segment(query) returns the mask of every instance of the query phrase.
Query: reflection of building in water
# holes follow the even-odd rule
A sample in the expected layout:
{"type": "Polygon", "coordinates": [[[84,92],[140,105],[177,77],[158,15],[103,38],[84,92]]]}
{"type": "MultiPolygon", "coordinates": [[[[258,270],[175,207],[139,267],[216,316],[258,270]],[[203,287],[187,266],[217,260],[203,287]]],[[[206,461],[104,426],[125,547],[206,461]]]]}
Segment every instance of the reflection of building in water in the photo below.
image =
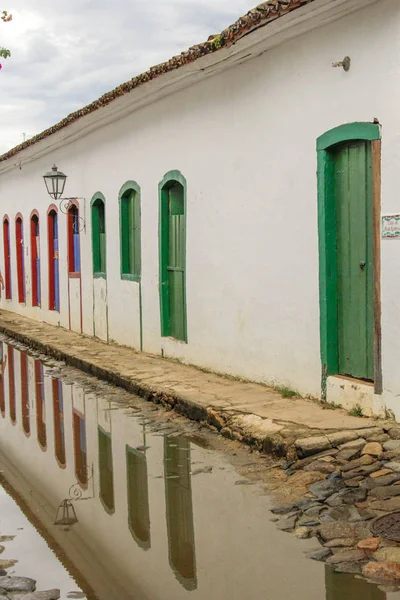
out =
{"type": "Polygon", "coordinates": [[[114,500],[114,485],[113,466],[112,445],[111,430],[108,434],[103,428],[99,426],[98,429],[99,465],[99,474],[100,498],[107,512],[114,512],[115,507],[114,500]]]}
{"type": "Polygon", "coordinates": [[[4,374],[6,366],[7,358],[8,357],[4,356],[3,342],[0,342],[0,360],[1,364],[0,383],[0,412],[3,418],[5,417],[5,404],[4,383],[4,374]]]}
{"type": "Polygon", "coordinates": [[[384,592],[380,590],[374,585],[369,584],[366,580],[359,578],[352,574],[336,573],[331,567],[325,566],[326,590],[326,600],[353,600],[357,599],[364,600],[386,600],[387,596],[384,592]]]}
{"type": "Polygon", "coordinates": [[[8,355],[9,387],[9,401],[10,419],[15,426],[16,422],[16,407],[15,384],[14,361],[14,348],[9,345],[8,348],[8,355]]]}
{"type": "Polygon", "coordinates": [[[30,416],[29,393],[28,370],[28,356],[24,353],[20,353],[20,361],[21,383],[21,407],[22,425],[24,433],[28,436],[30,435],[30,416]]]}
{"type": "Polygon", "coordinates": [[[190,442],[184,438],[172,438],[166,437],[164,449],[166,512],[170,563],[178,579],[186,589],[195,589],[197,585],[195,558],[195,547],[191,483],[190,442]]]}
{"type": "MultiPolygon", "coordinates": [[[[82,486],[86,488],[88,480],[87,459],[86,425],[85,427],[85,415],[74,406],[73,411],[73,425],[74,443],[75,465],[75,474],[77,479],[82,486]]],[[[83,397],[83,410],[85,403],[83,397]]]]}
{"type": "Polygon", "coordinates": [[[126,444],[127,489],[128,515],[128,522],[130,530],[135,540],[139,546],[145,549],[150,549],[150,521],[149,504],[148,481],[147,464],[145,450],[141,451],[130,447],[126,444]]]}
{"type": "Polygon", "coordinates": [[[57,461],[61,467],[65,467],[66,465],[65,433],[64,418],[64,411],[63,394],[62,383],[60,379],[52,379],[53,406],[54,418],[54,431],[55,453],[57,461]]]}
{"type": "Polygon", "coordinates": [[[34,360],[35,380],[35,387],[36,409],[37,433],[37,438],[40,446],[43,450],[47,449],[46,420],[45,397],[44,388],[43,365],[39,360],[34,360]]]}

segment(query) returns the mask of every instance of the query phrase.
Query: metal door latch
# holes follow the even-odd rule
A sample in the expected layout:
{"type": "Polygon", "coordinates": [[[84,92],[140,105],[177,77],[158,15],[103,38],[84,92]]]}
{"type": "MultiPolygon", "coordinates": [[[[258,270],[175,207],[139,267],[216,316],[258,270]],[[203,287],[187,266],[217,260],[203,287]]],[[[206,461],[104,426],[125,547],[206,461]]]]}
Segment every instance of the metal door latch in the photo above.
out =
{"type": "Polygon", "coordinates": [[[366,264],[364,261],[361,261],[360,264],[360,268],[363,270],[365,268],[366,264]]]}

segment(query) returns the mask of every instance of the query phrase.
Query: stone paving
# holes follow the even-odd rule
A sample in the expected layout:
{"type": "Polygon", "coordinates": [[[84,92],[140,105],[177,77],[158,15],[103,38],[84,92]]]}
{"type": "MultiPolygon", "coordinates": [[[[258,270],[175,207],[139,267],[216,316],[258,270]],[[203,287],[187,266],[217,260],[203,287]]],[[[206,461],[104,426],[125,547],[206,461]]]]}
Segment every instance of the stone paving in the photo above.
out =
{"type": "Polygon", "coordinates": [[[322,547],[309,555],[311,559],[324,561],[338,572],[361,573],[369,580],[383,585],[384,591],[395,591],[400,589],[400,425],[386,423],[379,426],[354,432],[343,432],[328,444],[324,437],[302,440],[297,441],[297,450],[302,459],[281,464],[285,486],[290,488],[291,481],[295,482],[300,472],[307,473],[309,477],[308,491],[295,501],[276,506],[272,511],[277,526],[281,531],[290,532],[302,539],[316,536],[322,547]],[[385,515],[391,515],[391,522],[387,528],[378,519],[385,515]]]}
{"type": "Polygon", "coordinates": [[[314,446],[323,443],[325,448],[331,448],[340,437],[343,430],[352,431],[355,437],[360,437],[356,432],[375,427],[376,420],[349,416],[344,410],[328,410],[319,402],[298,397],[285,399],[278,391],[256,383],[240,381],[204,371],[194,367],[113,344],[106,344],[96,339],[26,318],[4,310],[0,314],[0,331],[17,339],[23,343],[66,363],[124,388],[149,400],[163,405],[219,431],[226,437],[246,443],[258,450],[268,453],[296,458],[311,451],[314,446]],[[308,439],[309,449],[304,444],[304,439],[308,439]]]}

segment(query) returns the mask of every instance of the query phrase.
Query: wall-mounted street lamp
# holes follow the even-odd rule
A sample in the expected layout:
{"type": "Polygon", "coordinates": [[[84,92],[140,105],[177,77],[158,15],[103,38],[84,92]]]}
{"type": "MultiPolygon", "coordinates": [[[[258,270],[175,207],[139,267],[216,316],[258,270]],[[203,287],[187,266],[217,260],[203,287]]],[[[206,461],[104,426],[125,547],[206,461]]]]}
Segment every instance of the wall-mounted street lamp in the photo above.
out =
{"type": "Polygon", "coordinates": [[[43,177],[46,187],[48,194],[55,200],[61,199],[63,194],[66,181],[67,177],[65,174],[58,170],[56,165],[54,164],[51,171],[47,172],[43,177]]]}
{"type": "MultiPolygon", "coordinates": [[[[51,170],[46,173],[43,177],[47,191],[51,198],[60,201],[60,210],[65,214],[67,214],[71,206],[71,201],[76,200],[84,200],[83,198],[73,197],[63,198],[62,196],[64,192],[65,185],[67,177],[63,172],[59,171],[56,165],[54,164],[51,170]]],[[[86,230],[85,224],[85,220],[79,216],[79,219],[83,226],[79,228],[86,230]]]]}

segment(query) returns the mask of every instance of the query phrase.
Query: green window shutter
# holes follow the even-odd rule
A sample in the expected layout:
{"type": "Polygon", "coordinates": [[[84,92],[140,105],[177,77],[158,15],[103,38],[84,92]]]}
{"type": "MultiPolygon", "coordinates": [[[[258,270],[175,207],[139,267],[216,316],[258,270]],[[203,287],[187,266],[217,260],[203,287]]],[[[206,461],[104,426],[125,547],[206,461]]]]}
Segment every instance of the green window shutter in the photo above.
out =
{"type": "Polygon", "coordinates": [[[99,226],[99,219],[98,208],[96,204],[92,204],[92,246],[93,268],[93,272],[97,274],[100,270],[100,249],[99,226]]]}
{"type": "Polygon", "coordinates": [[[124,196],[121,198],[120,207],[121,229],[121,274],[131,274],[130,249],[130,216],[129,203],[130,205],[129,197],[124,196]]]}
{"type": "Polygon", "coordinates": [[[133,192],[132,197],[132,212],[133,234],[133,256],[134,256],[132,264],[133,266],[133,274],[140,277],[141,273],[141,223],[140,204],[140,200],[139,195],[135,192],[133,192]]]}
{"type": "Polygon", "coordinates": [[[103,200],[97,198],[92,205],[92,244],[93,266],[93,270],[94,274],[105,273],[106,271],[106,254],[105,219],[105,206],[103,200]]]}

